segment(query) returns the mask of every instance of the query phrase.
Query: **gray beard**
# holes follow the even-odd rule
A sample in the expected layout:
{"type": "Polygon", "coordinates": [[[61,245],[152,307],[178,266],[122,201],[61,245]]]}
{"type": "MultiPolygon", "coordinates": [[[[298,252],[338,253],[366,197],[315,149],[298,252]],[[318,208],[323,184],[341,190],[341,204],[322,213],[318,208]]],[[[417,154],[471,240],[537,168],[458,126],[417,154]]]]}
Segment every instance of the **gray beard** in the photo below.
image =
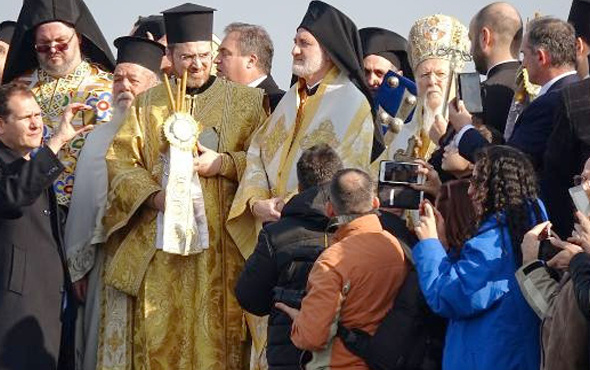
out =
{"type": "Polygon", "coordinates": [[[50,65],[44,62],[39,62],[41,68],[47,72],[51,76],[60,78],[64,77],[73,71],[77,66],[74,65],[74,60],[67,62],[62,65],[58,66],[50,65]]]}
{"type": "Polygon", "coordinates": [[[428,133],[429,132],[431,127],[435,120],[435,116],[438,114],[442,114],[443,108],[442,104],[434,109],[430,108],[430,107],[425,100],[423,108],[423,127],[426,133],[428,133]]]}

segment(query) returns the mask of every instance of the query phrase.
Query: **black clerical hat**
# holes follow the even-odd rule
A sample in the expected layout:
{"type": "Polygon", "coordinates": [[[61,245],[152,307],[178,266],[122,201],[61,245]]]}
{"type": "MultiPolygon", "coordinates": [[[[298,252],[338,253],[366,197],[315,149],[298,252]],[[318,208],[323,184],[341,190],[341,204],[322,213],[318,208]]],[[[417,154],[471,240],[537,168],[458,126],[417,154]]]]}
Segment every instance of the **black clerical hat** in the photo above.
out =
{"type": "Polygon", "coordinates": [[[161,15],[151,15],[147,17],[140,16],[135,25],[135,29],[131,36],[146,38],[148,32],[153,36],[156,41],[163,37],[167,33],[165,32],[164,17],[161,15]]]}
{"type": "Polygon", "coordinates": [[[188,3],[163,11],[167,40],[168,44],[173,44],[197,41],[211,41],[213,32],[213,13],[216,9],[211,8],[189,3],[188,3]]]}
{"type": "Polygon", "coordinates": [[[359,29],[363,50],[363,57],[370,55],[377,55],[387,59],[403,71],[403,75],[413,80],[413,74],[408,60],[407,47],[408,44],[405,38],[396,33],[386,29],[374,27],[359,29]]]}
{"type": "Polygon", "coordinates": [[[568,18],[568,22],[572,24],[576,32],[576,37],[581,37],[588,43],[590,43],[590,0],[573,0],[568,18]]]}
{"type": "Polygon", "coordinates": [[[114,42],[114,44],[118,51],[116,64],[125,63],[131,63],[140,65],[158,74],[160,71],[161,62],[165,52],[165,47],[159,43],[145,38],[129,36],[118,37],[114,42]]]}
{"type": "Polygon", "coordinates": [[[85,58],[109,71],[114,70],[114,59],[110,49],[101,31],[85,3],[81,0],[24,0],[19,16],[7,59],[2,82],[6,83],[39,66],[34,48],[34,32],[37,26],[49,22],[58,21],[71,25],[81,37],[82,41],[81,50],[85,58]]]}
{"type": "Polygon", "coordinates": [[[2,41],[8,44],[10,44],[13,36],[16,25],[16,22],[12,21],[5,21],[0,23],[0,41],[2,41]]]}
{"type": "MultiPolygon", "coordinates": [[[[365,81],[361,40],[356,26],[352,20],[333,6],[318,0],[313,0],[309,5],[306,13],[298,28],[302,28],[310,32],[325,50],[334,64],[338,67],[340,71],[346,73],[351,82],[364,94],[372,108],[374,108],[372,95],[365,81]]],[[[380,126],[375,123],[372,158],[377,158],[385,148],[380,126]]]]}

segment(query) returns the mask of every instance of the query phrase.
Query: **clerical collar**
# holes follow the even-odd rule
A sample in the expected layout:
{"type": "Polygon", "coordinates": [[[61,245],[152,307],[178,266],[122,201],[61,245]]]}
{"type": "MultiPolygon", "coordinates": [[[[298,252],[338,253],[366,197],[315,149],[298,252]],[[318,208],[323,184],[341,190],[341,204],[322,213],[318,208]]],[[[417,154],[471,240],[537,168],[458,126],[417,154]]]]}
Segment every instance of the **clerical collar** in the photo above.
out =
{"type": "Polygon", "coordinates": [[[204,84],[200,87],[187,87],[186,92],[189,95],[196,95],[201,93],[205,91],[215,82],[216,76],[212,75],[211,75],[205,84],[204,84]]]}
{"type": "Polygon", "coordinates": [[[312,86],[310,86],[306,84],[306,90],[307,96],[311,96],[315,94],[317,91],[323,79],[317,82],[312,86]]]}
{"type": "Polygon", "coordinates": [[[255,80],[247,84],[249,85],[246,86],[252,87],[256,87],[260,85],[267,77],[267,75],[263,75],[261,76],[255,80]]]}

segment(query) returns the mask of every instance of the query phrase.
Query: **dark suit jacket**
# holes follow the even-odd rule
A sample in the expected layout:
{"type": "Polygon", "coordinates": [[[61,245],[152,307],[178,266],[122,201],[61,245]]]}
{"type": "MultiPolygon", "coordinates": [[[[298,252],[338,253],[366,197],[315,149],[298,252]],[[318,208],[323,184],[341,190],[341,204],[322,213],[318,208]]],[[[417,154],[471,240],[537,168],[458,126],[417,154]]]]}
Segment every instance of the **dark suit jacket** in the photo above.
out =
{"type": "Polygon", "coordinates": [[[555,231],[563,238],[571,235],[574,222],[574,206],[570,198],[568,189],[573,186],[573,176],[581,174],[585,161],[590,157],[590,79],[586,79],[563,88],[556,110],[554,128],[548,140],[544,158],[544,175],[542,183],[545,202],[555,231]]]}
{"type": "Polygon", "coordinates": [[[546,145],[550,135],[553,130],[553,125],[556,109],[559,103],[561,94],[560,90],[564,87],[580,80],[576,73],[562,78],[555,82],[545,94],[535,99],[522,113],[518,118],[515,124],[514,132],[508,141],[508,144],[516,148],[529,155],[535,169],[539,174],[543,169],[543,157],[546,149],[546,145]]]}
{"type": "MultiPolygon", "coordinates": [[[[546,145],[553,128],[554,117],[559,100],[562,88],[580,80],[577,75],[573,74],[562,78],[555,82],[547,92],[533,101],[522,113],[516,121],[514,131],[507,144],[520,150],[529,156],[537,173],[541,173],[543,169],[543,157],[546,149],[546,145]]],[[[476,130],[471,129],[464,134],[459,144],[459,151],[462,156],[472,161],[475,153],[481,147],[490,144],[476,130]]]]}
{"type": "Polygon", "coordinates": [[[500,135],[504,133],[507,118],[516,87],[515,81],[520,62],[516,61],[512,61],[497,65],[488,72],[488,78],[482,84],[483,112],[482,119],[484,124],[500,135]]]}
{"type": "Polygon", "coordinates": [[[271,75],[269,75],[256,87],[264,90],[269,99],[271,111],[272,113],[284,95],[285,91],[280,89],[275,82],[271,75]]]}
{"type": "Polygon", "coordinates": [[[0,369],[56,369],[60,347],[62,304],[62,294],[67,277],[61,241],[59,213],[51,185],[63,170],[62,165],[52,151],[43,146],[29,162],[0,142],[0,369]]]}

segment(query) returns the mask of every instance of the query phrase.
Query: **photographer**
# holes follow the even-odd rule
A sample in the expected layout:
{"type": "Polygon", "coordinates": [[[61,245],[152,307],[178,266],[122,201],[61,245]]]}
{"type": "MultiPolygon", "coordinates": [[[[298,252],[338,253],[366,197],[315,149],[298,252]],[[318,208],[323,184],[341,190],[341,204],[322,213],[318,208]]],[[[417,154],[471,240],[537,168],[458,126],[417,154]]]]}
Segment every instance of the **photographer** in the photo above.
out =
{"type": "Polygon", "coordinates": [[[287,313],[293,320],[291,338],[296,347],[314,352],[313,358],[306,368],[357,369],[368,369],[367,364],[360,358],[350,353],[345,347],[341,338],[334,336],[339,321],[346,327],[356,327],[373,334],[391,306],[407,274],[407,269],[403,251],[395,237],[383,229],[374,211],[380,204],[374,194],[373,183],[368,175],[362,171],[354,169],[344,169],[335,175],[330,186],[330,201],[327,207],[327,214],[339,221],[338,228],[334,236],[332,244],[318,258],[309,276],[306,295],[299,310],[277,302],[276,307],[287,313]]]}
{"type": "MultiPolygon", "coordinates": [[[[546,222],[533,227],[525,236],[522,244],[523,266],[517,271],[516,276],[523,294],[529,304],[543,321],[541,326],[543,355],[542,360],[542,369],[558,370],[563,369],[586,369],[590,365],[588,353],[588,320],[585,318],[590,316],[588,309],[589,277],[590,264],[588,256],[590,252],[590,219],[579,211],[574,214],[578,220],[570,238],[566,241],[562,241],[550,230],[551,224],[546,222]],[[538,259],[540,244],[546,239],[561,251],[545,264],[538,259]],[[549,269],[551,268],[564,271],[563,277],[558,281],[554,279],[549,269]]],[[[590,171],[590,160],[587,160],[583,173],[590,171]]]]}
{"type": "Polygon", "coordinates": [[[93,126],[74,127],[71,122],[76,113],[92,109],[86,105],[75,102],[65,108],[59,127],[45,144],[42,143],[43,123],[41,111],[32,92],[22,85],[10,83],[0,87],[0,340],[3,344],[0,355],[0,368],[23,369],[36,369],[73,368],[73,342],[69,342],[75,318],[75,306],[61,238],[62,216],[58,208],[52,184],[65,169],[56,156],[60,149],[76,136],[88,132],[93,126]]]}
{"type": "Polygon", "coordinates": [[[438,237],[446,233],[442,228],[443,224],[436,219],[433,207],[427,203],[422,204],[420,221],[414,229],[420,241],[412,250],[421,288],[432,311],[449,319],[443,357],[443,369],[538,369],[540,356],[538,340],[539,321],[522,296],[514,275],[516,268],[522,265],[520,246],[524,235],[531,227],[546,218],[542,205],[538,198],[532,166],[519,151],[505,146],[491,146],[479,153],[468,193],[473,200],[476,211],[477,231],[462,247],[458,259],[449,256],[438,237]]]}
{"type": "Polygon", "coordinates": [[[284,313],[272,306],[275,301],[283,302],[293,307],[299,308],[304,295],[309,272],[320,253],[325,249],[327,240],[326,230],[330,219],[325,214],[325,204],[327,200],[327,187],[333,175],[342,168],[342,163],[337,153],[326,144],[319,144],[304,151],[297,163],[297,172],[299,191],[282,209],[279,221],[265,224],[260,232],[254,253],[249,257],[236,285],[236,296],[242,308],[251,313],[261,316],[270,314],[268,321],[266,358],[270,369],[299,369],[299,362],[302,351],[295,347],[290,338],[292,320],[284,313]]]}

